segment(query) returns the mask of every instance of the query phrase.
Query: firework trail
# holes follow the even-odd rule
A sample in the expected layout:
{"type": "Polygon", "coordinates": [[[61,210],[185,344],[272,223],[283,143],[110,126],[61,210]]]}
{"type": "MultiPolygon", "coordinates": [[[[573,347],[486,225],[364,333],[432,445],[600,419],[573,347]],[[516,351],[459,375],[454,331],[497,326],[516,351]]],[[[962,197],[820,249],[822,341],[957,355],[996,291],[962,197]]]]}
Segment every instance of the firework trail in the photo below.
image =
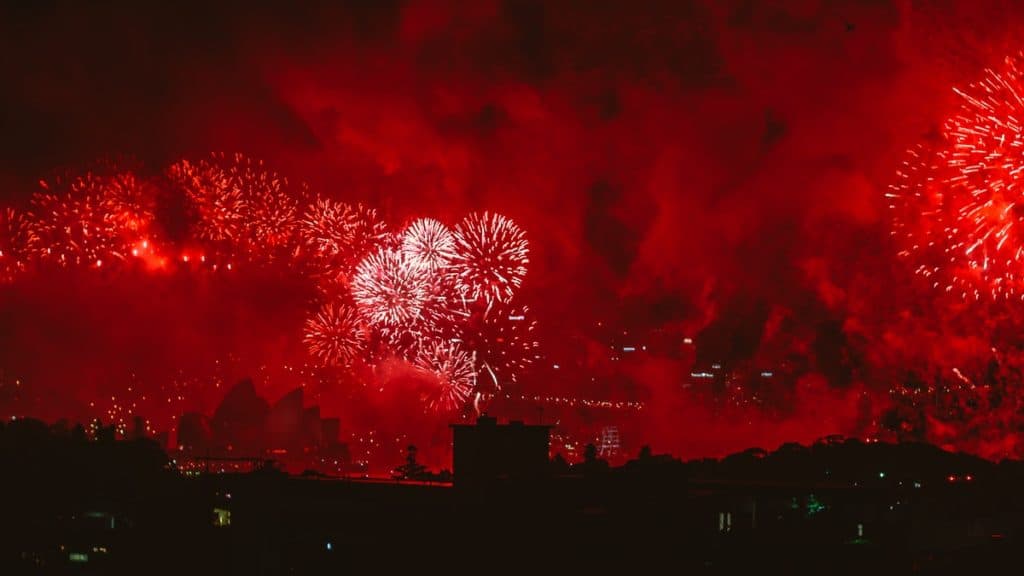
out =
{"type": "Polygon", "coordinates": [[[425,396],[425,401],[428,408],[436,412],[452,412],[465,406],[475,387],[476,372],[475,372],[473,355],[461,349],[457,344],[440,342],[434,342],[434,344],[420,348],[415,360],[415,366],[433,375],[436,379],[436,385],[425,396]]]}
{"type": "Polygon", "coordinates": [[[484,212],[470,214],[455,229],[456,250],[452,262],[453,270],[469,299],[482,299],[488,303],[509,301],[520,286],[527,271],[529,248],[525,233],[511,220],[501,215],[484,212]]]}
{"type": "Polygon", "coordinates": [[[329,302],[321,307],[314,315],[307,319],[305,326],[304,340],[308,347],[310,353],[326,366],[349,366],[358,359],[365,347],[366,335],[361,321],[353,308],[344,304],[329,302]]]}

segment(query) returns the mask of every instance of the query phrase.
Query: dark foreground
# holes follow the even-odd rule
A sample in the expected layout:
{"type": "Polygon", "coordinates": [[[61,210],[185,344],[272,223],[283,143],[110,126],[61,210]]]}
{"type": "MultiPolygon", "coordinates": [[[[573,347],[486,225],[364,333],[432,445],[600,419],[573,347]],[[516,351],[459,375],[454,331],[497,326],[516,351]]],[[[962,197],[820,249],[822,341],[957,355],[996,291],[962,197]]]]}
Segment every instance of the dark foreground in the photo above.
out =
{"type": "Polygon", "coordinates": [[[6,535],[0,546],[0,573],[187,574],[339,574],[354,570],[438,572],[636,570],[692,574],[879,573],[968,574],[1021,565],[1024,466],[1014,461],[995,464],[921,445],[887,445],[835,439],[808,447],[786,446],[771,454],[753,450],[718,461],[683,462],[648,454],[615,469],[596,459],[573,467],[553,463],[549,474],[528,479],[501,478],[456,485],[286,476],[271,469],[245,474],[181,474],[152,441],[93,441],[27,420],[0,428],[3,485],[0,494],[6,535]]]}

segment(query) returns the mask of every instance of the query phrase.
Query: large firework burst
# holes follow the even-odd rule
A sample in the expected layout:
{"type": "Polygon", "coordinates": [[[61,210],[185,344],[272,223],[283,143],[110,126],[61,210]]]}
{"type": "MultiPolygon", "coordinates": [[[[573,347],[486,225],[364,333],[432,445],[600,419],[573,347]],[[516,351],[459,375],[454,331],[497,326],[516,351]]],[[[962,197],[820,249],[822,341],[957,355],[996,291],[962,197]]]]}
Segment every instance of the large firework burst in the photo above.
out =
{"type": "Polygon", "coordinates": [[[426,302],[429,277],[425,270],[409,262],[402,252],[385,248],[370,255],[359,264],[351,285],[351,293],[363,318],[372,324],[389,328],[407,327],[420,321],[423,316],[423,308],[426,302]]]}
{"type": "Polygon", "coordinates": [[[475,299],[483,299],[487,302],[507,302],[520,286],[527,270],[529,248],[525,233],[511,220],[501,215],[486,212],[469,214],[455,229],[456,249],[452,262],[455,273],[469,296],[475,299]]]}
{"type": "Polygon", "coordinates": [[[906,240],[901,254],[911,258],[918,273],[931,279],[935,287],[968,298],[1024,298],[1024,189],[1024,124],[1024,90],[1020,56],[1011,56],[999,70],[986,70],[982,80],[956,92],[960,100],[959,109],[944,123],[942,138],[930,145],[916,147],[910,151],[887,195],[894,213],[894,233],[906,240]]]}

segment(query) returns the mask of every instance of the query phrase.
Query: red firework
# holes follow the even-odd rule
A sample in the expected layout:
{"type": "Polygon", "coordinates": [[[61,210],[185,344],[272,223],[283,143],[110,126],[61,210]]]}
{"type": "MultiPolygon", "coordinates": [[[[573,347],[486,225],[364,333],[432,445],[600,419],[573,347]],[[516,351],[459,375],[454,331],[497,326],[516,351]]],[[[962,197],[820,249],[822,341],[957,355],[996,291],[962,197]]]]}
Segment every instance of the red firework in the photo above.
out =
{"type": "Polygon", "coordinates": [[[417,323],[422,319],[424,306],[427,302],[429,277],[426,271],[410,262],[402,252],[385,248],[373,253],[362,261],[357,268],[351,286],[351,293],[357,304],[361,316],[368,322],[374,325],[391,329],[400,328],[407,328],[417,323]]]}
{"type": "Polygon", "coordinates": [[[528,307],[496,306],[481,314],[474,315],[465,327],[463,339],[466,345],[475,352],[477,369],[481,378],[495,388],[500,389],[504,384],[517,381],[519,375],[539,358],[539,344],[535,338],[536,321],[531,318],[528,307]]]}
{"type": "Polygon", "coordinates": [[[329,199],[318,199],[308,206],[299,224],[302,242],[314,255],[325,273],[330,276],[348,274],[362,258],[385,243],[387,228],[375,210],[360,204],[354,205],[329,199]]]}
{"type": "Polygon", "coordinates": [[[464,407],[475,387],[476,376],[473,355],[461,349],[457,344],[440,342],[419,348],[415,361],[416,367],[431,374],[436,380],[436,385],[426,392],[425,401],[428,408],[437,412],[451,412],[464,407]]]}
{"type": "Polygon", "coordinates": [[[184,189],[186,197],[196,216],[194,227],[195,235],[201,240],[222,244],[237,257],[243,255],[252,259],[269,261],[277,258],[282,250],[290,249],[297,238],[299,199],[305,195],[303,188],[293,188],[285,177],[267,169],[262,162],[239,154],[231,155],[215,154],[209,159],[194,163],[183,159],[170,167],[169,178],[184,189]]]}
{"type": "Polygon", "coordinates": [[[421,218],[412,222],[402,234],[402,244],[401,249],[412,262],[433,272],[447,268],[455,254],[455,239],[448,227],[439,221],[431,218],[421,218]]]}
{"type": "Polygon", "coordinates": [[[0,211],[0,283],[12,282],[19,273],[25,270],[28,250],[33,242],[33,235],[26,219],[23,215],[11,208],[5,208],[0,211]]]}
{"type": "Polygon", "coordinates": [[[485,212],[469,214],[455,229],[456,250],[452,262],[452,268],[465,292],[472,299],[483,299],[489,304],[493,302],[508,302],[520,286],[527,271],[529,248],[525,233],[511,220],[501,215],[485,212]]]}
{"type": "Polygon", "coordinates": [[[232,186],[226,173],[210,162],[205,160],[194,163],[187,160],[180,160],[168,169],[169,179],[181,186],[184,191],[186,199],[195,213],[194,232],[198,239],[214,242],[228,242],[240,237],[248,212],[247,199],[242,188],[232,186]]]}
{"type": "Polygon", "coordinates": [[[907,244],[901,253],[913,259],[918,273],[933,280],[933,286],[966,298],[1024,298],[1024,189],[1024,137],[1020,118],[1024,118],[1024,89],[1020,56],[1008,57],[1000,70],[986,70],[984,78],[963,90],[953,89],[961,99],[959,110],[944,123],[942,141],[931,147],[921,146],[911,151],[888,194],[895,217],[894,233],[904,237],[907,244]]]}
{"type": "Polygon", "coordinates": [[[138,178],[132,172],[118,174],[102,180],[95,179],[89,184],[98,187],[102,206],[113,222],[123,230],[141,237],[150,233],[155,218],[156,192],[154,188],[138,178]]]}
{"type": "Polygon", "coordinates": [[[344,304],[327,303],[313,316],[306,320],[304,340],[308,347],[309,352],[323,364],[330,366],[350,366],[359,356],[364,349],[366,342],[366,334],[361,321],[353,308],[344,304]]]}
{"type": "Polygon", "coordinates": [[[113,261],[124,260],[139,243],[143,242],[152,222],[152,204],[146,201],[146,193],[132,175],[119,175],[108,177],[90,173],[69,181],[41,182],[45,191],[33,195],[30,222],[31,232],[34,238],[33,253],[39,260],[58,263],[63,266],[80,265],[99,268],[113,261]]]}

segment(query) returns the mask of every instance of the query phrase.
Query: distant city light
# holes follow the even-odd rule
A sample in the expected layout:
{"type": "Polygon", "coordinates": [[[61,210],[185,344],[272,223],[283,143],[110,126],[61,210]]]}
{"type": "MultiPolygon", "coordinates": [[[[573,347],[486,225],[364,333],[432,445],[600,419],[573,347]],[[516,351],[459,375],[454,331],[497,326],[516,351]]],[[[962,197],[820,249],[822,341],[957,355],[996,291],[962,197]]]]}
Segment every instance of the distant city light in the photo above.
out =
{"type": "Polygon", "coordinates": [[[636,348],[633,346],[624,346],[622,349],[623,352],[632,352],[636,351],[636,348]]]}
{"type": "Polygon", "coordinates": [[[693,339],[689,337],[685,337],[684,339],[683,337],[683,343],[687,345],[692,345],[693,343],[693,339]]]}
{"type": "Polygon", "coordinates": [[[509,315],[508,318],[511,321],[523,321],[526,319],[526,315],[509,315]]]}
{"type": "Polygon", "coordinates": [[[761,377],[766,378],[770,378],[773,376],[773,372],[769,371],[762,371],[761,373],[761,377]]]}
{"type": "Polygon", "coordinates": [[[693,378],[700,378],[709,379],[714,378],[714,374],[707,372],[691,372],[690,375],[693,378]]]}

